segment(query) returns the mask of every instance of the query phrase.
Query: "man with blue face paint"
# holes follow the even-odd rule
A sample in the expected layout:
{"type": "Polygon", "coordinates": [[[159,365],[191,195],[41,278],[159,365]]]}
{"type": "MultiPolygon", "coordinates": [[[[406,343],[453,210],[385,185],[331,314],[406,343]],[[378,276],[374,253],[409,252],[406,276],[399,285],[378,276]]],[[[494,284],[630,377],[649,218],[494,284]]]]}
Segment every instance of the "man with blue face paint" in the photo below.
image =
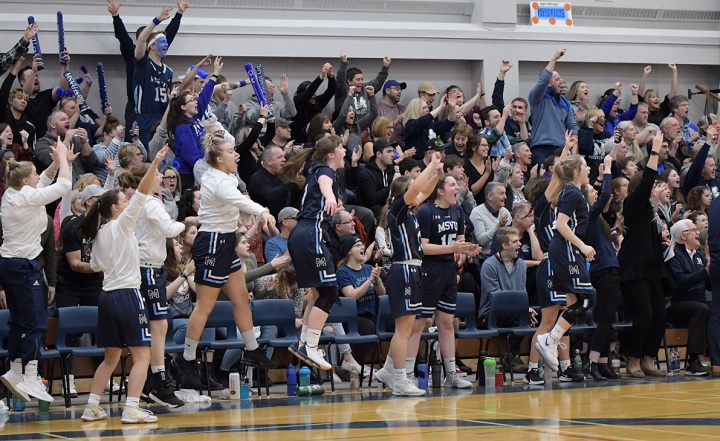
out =
{"type": "Polygon", "coordinates": [[[156,26],[169,18],[172,8],[167,7],[162,10],[161,14],[154,18],[150,24],[145,27],[138,37],[134,54],[136,62],[134,82],[134,91],[135,111],[137,115],[137,121],[140,133],[140,139],[146,146],[149,142],[151,137],[151,128],[155,122],[160,121],[169,102],[169,89],[173,76],[173,70],[162,62],[170,45],[165,34],[153,32],[156,26]]]}

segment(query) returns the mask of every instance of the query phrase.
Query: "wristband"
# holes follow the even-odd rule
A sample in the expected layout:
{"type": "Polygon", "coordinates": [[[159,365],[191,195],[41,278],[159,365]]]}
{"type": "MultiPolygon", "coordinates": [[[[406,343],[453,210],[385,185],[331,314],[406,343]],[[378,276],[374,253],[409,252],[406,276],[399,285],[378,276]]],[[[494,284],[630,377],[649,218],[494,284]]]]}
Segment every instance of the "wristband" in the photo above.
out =
{"type": "Polygon", "coordinates": [[[155,26],[156,26],[160,25],[161,21],[162,20],[158,20],[160,19],[156,17],[152,20],[155,26]]]}
{"type": "Polygon", "coordinates": [[[659,153],[655,151],[652,151],[648,154],[651,156],[659,156],[659,153]]]}
{"type": "Polygon", "coordinates": [[[183,272],[180,273],[180,277],[181,277],[187,280],[188,276],[183,272]]]}
{"type": "Polygon", "coordinates": [[[483,93],[482,92],[480,96],[482,97],[486,95],[484,92],[483,93]]]}

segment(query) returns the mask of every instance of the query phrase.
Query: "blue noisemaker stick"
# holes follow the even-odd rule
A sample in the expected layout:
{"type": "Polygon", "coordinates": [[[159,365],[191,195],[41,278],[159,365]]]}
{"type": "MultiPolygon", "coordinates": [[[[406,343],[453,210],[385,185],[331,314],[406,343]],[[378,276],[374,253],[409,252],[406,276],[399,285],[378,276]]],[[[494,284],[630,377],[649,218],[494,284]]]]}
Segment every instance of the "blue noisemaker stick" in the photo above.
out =
{"type": "Polygon", "coordinates": [[[65,49],[64,26],[63,19],[63,15],[61,11],[57,11],[57,26],[58,36],[59,54],[59,58],[60,64],[64,65],[65,61],[63,57],[65,49]]]}
{"type": "MultiPolygon", "coordinates": [[[[39,59],[42,59],[42,55],[38,36],[37,34],[32,38],[32,42],[35,54],[37,55],[39,59]]],[[[28,23],[31,27],[35,24],[35,20],[33,16],[29,16],[28,19],[28,23]]],[[[40,65],[39,67],[38,65],[38,71],[43,70],[44,66],[40,65]]]]}
{"type": "Polygon", "coordinates": [[[105,114],[107,107],[108,109],[109,104],[107,96],[106,81],[105,83],[104,65],[99,61],[96,65],[101,103],[102,113],[105,114]]]}
{"type": "Polygon", "coordinates": [[[87,67],[85,65],[81,65],[80,67],[80,71],[81,70],[83,74],[87,75],[88,73],[87,67]]]}
{"type": "Polygon", "coordinates": [[[256,95],[261,106],[267,105],[263,92],[261,88],[254,68],[251,63],[246,63],[245,66],[246,71],[255,94],[256,95]]]}
{"type": "MultiPolygon", "coordinates": [[[[259,63],[256,67],[256,75],[261,89],[265,99],[265,101],[268,105],[272,105],[270,98],[265,79],[264,74],[264,69],[259,63]]],[[[273,112],[271,111],[268,116],[273,118],[273,112]]]]}
{"type": "MultiPolygon", "coordinates": [[[[71,72],[67,71],[63,73],[63,74],[67,82],[75,97],[81,97],[83,96],[76,82],[73,77],[71,72]]],[[[81,111],[87,110],[88,108],[87,104],[84,101],[80,106],[81,111]]]]}

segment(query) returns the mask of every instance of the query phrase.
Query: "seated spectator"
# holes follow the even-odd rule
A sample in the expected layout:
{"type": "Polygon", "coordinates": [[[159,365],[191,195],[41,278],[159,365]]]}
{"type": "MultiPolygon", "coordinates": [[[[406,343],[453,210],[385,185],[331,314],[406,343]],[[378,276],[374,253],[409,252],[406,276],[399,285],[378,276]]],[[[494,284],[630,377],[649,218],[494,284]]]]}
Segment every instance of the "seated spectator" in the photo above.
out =
{"type": "MultiPolygon", "coordinates": [[[[359,238],[347,235],[340,240],[340,251],[342,258],[338,265],[336,273],[338,290],[342,296],[353,298],[357,301],[358,323],[358,332],[362,335],[370,335],[375,333],[377,317],[377,296],[386,294],[384,285],[380,275],[381,269],[378,265],[374,267],[365,263],[365,246],[359,238]]],[[[354,352],[359,360],[364,361],[369,345],[364,344],[355,346],[354,352]]]]}
{"type": "Polygon", "coordinates": [[[506,197],[506,190],[504,184],[493,182],[486,185],[485,192],[485,202],[473,209],[470,215],[470,219],[474,228],[473,236],[476,243],[482,247],[482,253],[478,256],[481,260],[485,260],[491,256],[491,241],[497,230],[508,225],[511,221],[510,211],[505,207],[506,197]]]}
{"type": "Polygon", "coordinates": [[[458,122],[452,130],[450,142],[446,145],[445,154],[448,155],[455,155],[463,159],[469,139],[473,136],[472,128],[466,124],[458,122]]]}
{"type": "Polygon", "coordinates": [[[666,259],[668,268],[675,283],[675,287],[667,311],[667,320],[676,327],[688,327],[688,343],[689,363],[685,368],[686,375],[699,376],[707,376],[710,372],[700,361],[699,356],[705,353],[707,324],[710,311],[705,299],[705,291],[710,289],[709,265],[704,253],[697,251],[700,245],[698,228],[690,220],[682,219],[671,228],[671,235],[674,241],[671,254],[666,259]]]}
{"type": "Polygon", "coordinates": [[[407,158],[412,158],[416,152],[412,149],[404,150],[400,146],[398,141],[394,141],[395,137],[394,135],[396,130],[392,120],[386,116],[379,116],[373,121],[370,132],[370,140],[363,145],[363,162],[369,162],[374,156],[373,150],[374,142],[383,139],[388,141],[395,146],[394,161],[396,165],[407,158]]]}
{"type": "Polygon", "coordinates": [[[286,207],[279,211],[277,219],[277,225],[279,229],[279,234],[271,238],[265,245],[264,253],[265,257],[265,261],[269,262],[276,257],[285,254],[288,250],[287,242],[290,234],[297,224],[297,216],[299,212],[295,207],[286,207]]]}
{"type": "MultiPolygon", "coordinates": [[[[491,294],[503,291],[525,291],[526,281],[526,264],[519,256],[519,251],[522,246],[518,230],[512,227],[503,227],[498,230],[495,242],[498,252],[484,261],[481,269],[482,291],[480,304],[478,312],[480,329],[487,329],[488,316],[491,309],[491,294]]],[[[508,367],[512,366],[513,373],[527,373],[527,367],[517,355],[520,351],[520,346],[524,338],[515,336],[510,338],[510,352],[516,356],[511,359],[507,353],[503,358],[503,365],[508,367]]],[[[518,317],[501,317],[497,326],[518,326],[518,317]]],[[[536,313],[531,307],[529,312],[533,318],[536,313]]]]}
{"type": "Polygon", "coordinates": [[[176,220],[178,216],[178,205],[182,191],[179,174],[175,168],[170,165],[166,165],[160,170],[163,175],[163,186],[161,195],[166,210],[172,219],[176,220]]]}
{"type": "Polygon", "coordinates": [[[712,194],[710,188],[698,186],[691,189],[687,196],[686,206],[687,212],[700,211],[706,214],[708,213],[708,209],[712,200],[712,194]]]}

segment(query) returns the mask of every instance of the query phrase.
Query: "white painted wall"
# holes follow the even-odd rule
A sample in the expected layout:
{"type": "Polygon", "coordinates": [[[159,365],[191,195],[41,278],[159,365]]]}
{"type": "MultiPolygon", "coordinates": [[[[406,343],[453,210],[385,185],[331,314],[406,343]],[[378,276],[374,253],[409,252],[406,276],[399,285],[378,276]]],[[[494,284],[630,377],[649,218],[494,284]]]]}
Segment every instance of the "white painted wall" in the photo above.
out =
{"type": "MultiPolygon", "coordinates": [[[[643,65],[652,64],[655,70],[647,86],[668,93],[670,78],[666,63],[673,62],[679,65],[679,94],[696,84],[716,88],[720,83],[720,32],[717,23],[674,23],[679,29],[667,30],[667,24],[639,23],[637,27],[606,20],[584,23],[576,21],[576,27],[568,30],[533,28],[516,24],[516,1],[503,2],[503,7],[493,8],[494,0],[466,0],[468,13],[443,14],[418,12],[421,3],[406,3],[417,9],[410,12],[372,12],[366,9],[373,5],[404,6],[403,0],[371,2],[323,2],[323,9],[307,10],[308,0],[191,0],[191,7],[183,19],[180,33],[172,47],[167,61],[178,76],[208,52],[225,56],[225,75],[232,79],[244,78],[244,62],[263,63],[267,75],[278,79],[280,73],[288,73],[292,92],[301,81],[313,79],[326,61],[339,65],[338,53],[344,49],[351,57],[351,66],[359,66],[368,78],[375,75],[385,54],[394,57],[389,78],[409,82],[402,103],[414,97],[419,81],[430,80],[440,89],[452,83],[461,86],[468,96],[473,94],[478,79],[484,76],[489,99],[499,63],[505,57],[516,65],[507,77],[506,98],[527,94],[547,60],[558,47],[566,47],[569,53],[556,67],[569,84],[578,78],[588,81],[593,99],[618,80],[627,85],[640,80],[643,65]],[[225,5],[253,3],[253,8],[217,8],[218,1],[225,5]],[[352,7],[365,10],[347,12],[352,7]],[[284,1],[290,6],[281,10],[284,1]]],[[[74,72],[78,76],[81,63],[91,67],[102,60],[107,74],[110,102],[121,115],[125,102],[124,68],[112,30],[111,19],[102,0],[71,0],[62,3],[42,0],[22,1],[1,0],[0,50],[6,49],[18,39],[27,16],[32,14],[41,25],[41,43],[46,62],[41,78],[44,88],[54,85],[59,77],[54,13],[61,9],[65,15],[66,44],[73,57],[74,72]]],[[[572,2],[574,6],[598,6],[622,9],[655,7],[673,10],[720,11],[720,0],[666,0],[659,2],[644,0],[579,0],[572,2]]],[[[121,15],[131,33],[158,13],[163,2],[156,0],[125,0],[121,15]]],[[[699,96],[691,99],[691,118],[696,120],[702,113],[705,97],[699,96]]],[[[233,100],[241,103],[250,95],[250,88],[238,90],[233,100]]],[[[94,108],[99,108],[98,92],[94,89],[89,101],[94,108]]],[[[445,3],[454,7],[463,1],[435,0],[433,5],[445,3]]]]}

